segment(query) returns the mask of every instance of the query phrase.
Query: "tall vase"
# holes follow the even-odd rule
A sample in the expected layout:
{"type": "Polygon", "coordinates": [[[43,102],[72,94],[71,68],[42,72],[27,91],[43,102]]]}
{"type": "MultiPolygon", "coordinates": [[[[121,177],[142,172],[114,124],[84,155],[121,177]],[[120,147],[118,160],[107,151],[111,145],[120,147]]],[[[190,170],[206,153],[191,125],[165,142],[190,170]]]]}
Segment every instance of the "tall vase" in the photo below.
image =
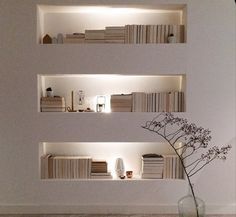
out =
{"type": "Polygon", "coordinates": [[[197,210],[196,208],[195,201],[193,196],[189,190],[189,193],[185,196],[181,198],[178,202],[179,217],[205,217],[205,204],[203,200],[197,197],[196,198],[197,210]]]}
{"type": "Polygon", "coordinates": [[[124,163],[122,158],[117,158],[116,161],[115,169],[116,171],[117,177],[123,177],[125,172],[125,170],[124,163]]]}

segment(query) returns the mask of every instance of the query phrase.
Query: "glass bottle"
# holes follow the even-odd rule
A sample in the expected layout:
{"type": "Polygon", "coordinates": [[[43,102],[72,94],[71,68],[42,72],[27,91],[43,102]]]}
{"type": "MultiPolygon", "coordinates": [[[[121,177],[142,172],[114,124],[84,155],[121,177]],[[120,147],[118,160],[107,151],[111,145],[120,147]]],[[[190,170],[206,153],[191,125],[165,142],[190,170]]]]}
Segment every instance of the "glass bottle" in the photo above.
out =
{"type": "Polygon", "coordinates": [[[205,204],[203,200],[197,197],[196,196],[197,210],[196,209],[194,198],[191,192],[191,190],[189,187],[189,191],[187,195],[181,198],[178,202],[179,217],[205,217],[205,204]]]}

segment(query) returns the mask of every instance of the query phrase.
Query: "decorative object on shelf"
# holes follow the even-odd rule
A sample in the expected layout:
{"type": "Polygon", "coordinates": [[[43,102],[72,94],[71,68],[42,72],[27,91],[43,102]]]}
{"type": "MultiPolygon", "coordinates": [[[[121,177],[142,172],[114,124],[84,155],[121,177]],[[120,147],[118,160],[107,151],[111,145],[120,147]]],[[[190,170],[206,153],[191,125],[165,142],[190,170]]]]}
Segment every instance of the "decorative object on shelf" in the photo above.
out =
{"type": "Polygon", "coordinates": [[[78,94],[79,98],[78,102],[79,100],[78,104],[80,105],[83,105],[84,103],[84,99],[85,95],[83,91],[81,90],[79,90],[78,94]]]}
{"type": "Polygon", "coordinates": [[[76,92],[76,102],[78,106],[78,110],[79,112],[83,112],[85,108],[84,106],[85,102],[85,95],[83,90],[80,90],[76,92]]]}
{"type": "Polygon", "coordinates": [[[68,112],[76,112],[76,110],[74,110],[74,93],[75,92],[71,91],[71,107],[68,106],[67,109],[68,112]]]}
{"type": "Polygon", "coordinates": [[[104,112],[105,110],[106,97],[104,96],[97,96],[97,100],[96,111],[99,112],[104,112]]]}
{"type": "Polygon", "coordinates": [[[54,37],[52,39],[52,44],[57,44],[58,42],[57,43],[57,39],[58,38],[54,37]]]}
{"type": "Polygon", "coordinates": [[[126,174],[127,178],[132,178],[133,176],[133,171],[126,171],[126,174]]]}
{"type": "Polygon", "coordinates": [[[87,109],[83,111],[85,112],[94,112],[94,110],[93,110],[88,107],[89,108],[85,108],[87,109]]]}
{"type": "Polygon", "coordinates": [[[53,97],[53,95],[54,97],[53,92],[51,87],[48,87],[46,90],[46,96],[49,97],[53,97]]]}
{"type": "Polygon", "coordinates": [[[59,44],[63,44],[63,34],[62,33],[58,33],[57,38],[57,43],[59,44]]]}
{"type": "Polygon", "coordinates": [[[51,44],[52,43],[52,39],[47,33],[43,38],[43,44],[51,44]]]}
{"type": "Polygon", "coordinates": [[[209,129],[205,129],[202,127],[198,127],[193,123],[188,123],[187,119],[176,117],[170,113],[161,113],[151,120],[146,122],[146,123],[142,128],[155,133],[159,136],[163,138],[173,149],[175,153],[178,157],[182,166],[187,179],[192,197],[192,202],[190,197],[186,197],[182,199],[179,203],[179,209],[181,217],[188,217],[190,216],[185,214],[188,213],[190,208],[192,213],[191,217],[200,217],[204,216],[204,209],[202,204],[197,204],[202,202],[196,198],[192,183],[191,178],[207,165],[217,159],[225,160],[227,155],[231,148],[231,145],[225,145],[221,147],[213,146],[209,148],[209,143],[211,139],[210,133],[211,133],[209,129]],[[203,149],[207,149],[205,153],[203,153],[203,149]],[[200,149],[202,154],[199,156],[200,149]],[[194,204],[194,206],[188,205],[190,204],[194,204]]]}
{"type": "Polygon", "coordinates": [[[124,163],[122,158],[117,158],[116,160],[115,169],[117,177],[122,178],[126,177],[125,176],[124,174],[125,172],[125,168],[124,163]]]}
{"type": "Polygon", "coordinates": [[[168,43],[176,43],[176,36],[175,38],[174,34],[170,34],[168,37],[168,43]]]}

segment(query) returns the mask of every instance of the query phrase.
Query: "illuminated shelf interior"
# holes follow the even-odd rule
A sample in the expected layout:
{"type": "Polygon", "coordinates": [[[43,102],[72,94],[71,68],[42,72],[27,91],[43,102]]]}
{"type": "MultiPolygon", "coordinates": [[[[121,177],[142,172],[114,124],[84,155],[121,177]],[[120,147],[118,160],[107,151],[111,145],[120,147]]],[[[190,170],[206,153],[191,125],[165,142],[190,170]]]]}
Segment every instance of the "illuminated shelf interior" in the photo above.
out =
{"type": "MultiPolygon", "coordinates": [[[[146,25],[173,24],[186,25],[186,5],[182,4],[175,4],[171,5],[167,4],[159,5],[143,5],[128,4],[124,5],[92,5],[88,6],[84,5],[76,6],[69,6],[37,5],[37,41],[40,42],[42,37],[47,34],[54,38],[59,33],[65,34],[69,33],[80,32],[91,29],[103,29],[107,26],[123,26],[129,24],[146,25]]],[[[186,31],[185,33],[185,40],[186,38],[186,31]]]]}
{"type": "Polygon", "coordinates": [[[78,94],[81,89],[85,96],[84,104],[82,109],[91,108],[92,110],[96,110],[96,104],[97,96],[101,96],[101,95],[106,97],[106,112],[110,112],[110,96],[113,94],[130,94],[133,92],[143,92],[147,93],[156,92],[161,92],[180,91],[185,92],[185,81],[186,79],[184,74],[172,75],[117,75],[113,74],[101,75],[96,74],[86,75],[80,75],[38,75],[38,102],[41,102],[39,97],[46,96],[46,88],[51,87],[53,91],[54,95],[60,96],[64,97],[66,102],[66,106],[71,106],[71,91],[75,92],[74,93],[74,105],[76,110],[80,109],[79,108],[78,103],[78,94]]]}
{"type": "Polygon", "coordinates": [[[117,158],[122,158],[124,162],[125,170],[132,170],[133,172],[134,178],[140,178],[141,172],[141,155],[149,153],[155,153],[165,155],[175,154],[170,145],[166,143],[148,142],[41,142],[39,145],[39,160],[42,155],[49,154],[60,156],[89,156],[95,159],[106,160],[108,164],[108,171],[110,171],[114,179],[118,178],[117,177],[115,171],[115,162],[117,158]]]}

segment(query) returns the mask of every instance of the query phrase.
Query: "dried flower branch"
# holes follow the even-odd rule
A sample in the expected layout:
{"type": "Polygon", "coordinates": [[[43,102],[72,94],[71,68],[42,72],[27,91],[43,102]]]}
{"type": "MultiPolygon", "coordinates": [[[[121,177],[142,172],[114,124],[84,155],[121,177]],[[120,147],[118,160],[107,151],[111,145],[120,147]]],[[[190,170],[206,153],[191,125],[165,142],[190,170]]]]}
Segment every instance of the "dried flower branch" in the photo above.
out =
{"type": "Polygon", "coordinates": [[[225,145],[220,148],[216,146],[209,148],[209,143],[212,137],[210,135],[211,131],[202,127],[198,127],[193,123],[188,123],[187,119],[176,117],[170,113],[161,113],[150,121],[146,122],[145,126],[141,126],[145,129],[155,133],[162,137],[173,149],[179,158],[190,187],[194,199],[196,210],[196,216],[199,217],[196,198],[190,178],[197,173],[207,165],[213,161],[217,159],[226,160],[226,156],[231,148],[231,145],[225,145]],[[202,155],[196,157],[197,153],[199,155],[199,150],[207,149],[204,154],[201,150],[202,155]]]}

